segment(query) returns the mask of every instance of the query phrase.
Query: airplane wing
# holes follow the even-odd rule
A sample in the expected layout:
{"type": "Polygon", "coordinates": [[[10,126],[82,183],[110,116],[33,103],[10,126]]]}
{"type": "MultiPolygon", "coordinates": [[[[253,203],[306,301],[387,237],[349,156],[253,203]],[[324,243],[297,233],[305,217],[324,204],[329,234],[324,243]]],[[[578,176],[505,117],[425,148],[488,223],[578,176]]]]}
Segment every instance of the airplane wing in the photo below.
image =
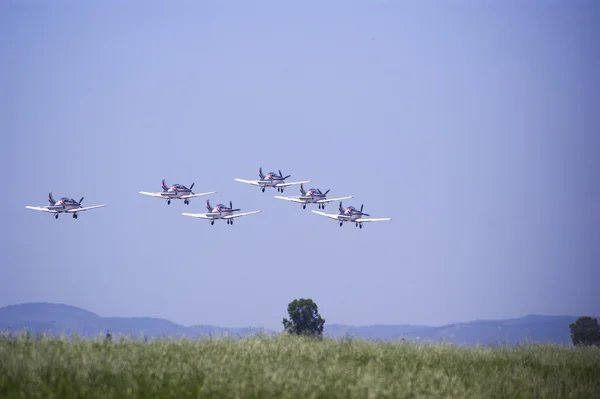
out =
{"type": "Polygon", "coordinates": [[[31,209],[45,212],[52,213],[56,213],[58,212],[54,210],[50,210],[45,207],[38,207],[30,206],[26,206],[27,209],[31,209]]]}
{"type": "Polygon", "coordinates": [[[223,217],[223,219],[231,219],[248,215],[255,214],[261,212],[260,210],[256,211],[255,211],[243,213],[238,214],[230,215],[223,217]]]}
{"type": "Polygon", "coordinates": [[[155,193],[147,192],[140,191],[139,193],[141,194],[150,196],[158,198],[162,198],[163,199],[168,197],[164,197],[159,191],[159,193],[155,193]]]}
{"type": "Polygon", "coordinates": [[[205,192],[207,193],[195,194],[187,195],[179,197],[179,198],[184,199],[189,199],[191,198],[203,196],[216,193],[217,192],[205,192]]]}
{"type": "Polygon", "coordinates": [[[291,197],[273,196],[276,198],[291,201],[299,203],[304,203],[307,202],[299,199],[300,198],[291,197]]]}
{"type": "Polygon", "coordinates": [[[182,215],[187,216],[188,216],[205,219],[213,219],[205,214],[201,213],[197,214],[187,213],[182,213],[182,215]]]}
{"type": "Polygon", "coordinates": [[[312,181],[300,181],[302,182],[297,182],[283,183],[279,183],[274,186],[276,187],[284,187],[292,185],[305,184],[310,182],[312,181]]]}
{"type": "Polygon", "coordinates": [[[349,196],[347,197],[335,198],[331,199],[327,199],[316,201],[318,203],[327,203],[337,201],[346,200],[344,199],[349,199],[353,198],[353,196],[349,196]]]}
{"type": "Polygon", "coordinates": [[[236,181],[245,183],[257,186],[259,186],[261,185],[257,182],[259,181],[252,181],[246,180],[235,178],[234,180],[236,181]]]}
{"type": "Polygon", "coordinates": [[[363,223],[368,222],[387,221],[392,219],[390,218],[359,218],[354,221],[356,222],[363,223]]]}
{"type": "Polygon", "coordinates": [[[337,220],[339,220],[339,219],[337,214],[327,214],[323,212],[312,210],[311,212],[324,216],[337,220]]]}
{"type": "Polygon", "coordinates": [[[87,207],[84,207],[75,209],[71,209],[65,212],[68,213],[75,213],[83,211],[85,211],[93,209],[100,208],[105,206],[105,204],[101,205],[87,207]]]}

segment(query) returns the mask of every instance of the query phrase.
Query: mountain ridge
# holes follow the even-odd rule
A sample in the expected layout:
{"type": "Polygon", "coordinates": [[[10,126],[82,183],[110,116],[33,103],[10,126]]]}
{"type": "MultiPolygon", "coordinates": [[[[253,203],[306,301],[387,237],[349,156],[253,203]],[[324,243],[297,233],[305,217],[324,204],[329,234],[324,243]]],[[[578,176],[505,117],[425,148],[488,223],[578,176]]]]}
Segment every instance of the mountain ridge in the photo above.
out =
{"type": "MultiPolygon", "coordinates": [[[[105,332],[150,338],[166,337],[239,336],[246,336],[258,334],[277,334],[281,331],[274,331],[261,327],[224,327],[200,324],[185,326],[163,318],[147,317],[104,317],[73,305],[42,302],[33,302],[0,307],[0,330],[20,331],[26,329],[36,332],[76,334],[83,336],[96,336],[105,332]]],[[[392,341],[397,340],[450,342],[459,345],[511,345],[526,342],[552,343],[570,345],[570,326],[579,316],[550,316],[529,314],[518,318],[491,320],[476,320],[468,322],[460,322],[437,326],[398,324],[394,325],[378,324],[356,326],[332,323],[325,325],[324,335],[333,338],[350,338],[392,341]]]]}

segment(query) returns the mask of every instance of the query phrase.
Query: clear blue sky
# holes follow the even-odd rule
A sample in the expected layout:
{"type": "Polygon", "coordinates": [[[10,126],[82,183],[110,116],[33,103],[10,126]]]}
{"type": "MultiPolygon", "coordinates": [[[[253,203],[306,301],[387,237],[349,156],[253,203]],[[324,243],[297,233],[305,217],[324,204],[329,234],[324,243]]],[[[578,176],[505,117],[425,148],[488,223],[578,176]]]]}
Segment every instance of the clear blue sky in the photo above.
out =
{"type": "MultiPolygon", "coordinates": [[[[0,165],[3,171],[3,214],[0,266],[0,306],[37,301],[72,304],[105,316],[154,316],[187,325],[256,326],[279,329],[290,300],[310,296],[328,323],[369,324],[440,324],[477,319],[517,317],[533,313],[553,315],[600,315],[600,159],[600,46],[600,3],[596,1],[393,1],[174,1],[41,2],[8,0],[0,3],[0,165]],[[392,217],[393,221],[367,225],[361,230],[318,216],[294,204],[274,199],[275,189],[264,193],[233,178],[256,179],[259,165],[267,171],[279,169],[337,196],[354,195],[346,204],[364,207],[374,217],[392,217]],[[137,194],[141,191],[159,191],[162,177],[169,183],[195,184],[195,192],[219,191],[209,199],[262,213],[243,218],[234,226],[182,217],[181,212],[205,212],[205,199],[170,204],[137,194]],[[84,205],[107,204],[106,208],[83,213],[78,220],[27,210],[24,205],[45,205],[48,191],[58,196],[85,197],[84,205]]],[[[285,194],[298,195],[297,187],[285,194]]]]}

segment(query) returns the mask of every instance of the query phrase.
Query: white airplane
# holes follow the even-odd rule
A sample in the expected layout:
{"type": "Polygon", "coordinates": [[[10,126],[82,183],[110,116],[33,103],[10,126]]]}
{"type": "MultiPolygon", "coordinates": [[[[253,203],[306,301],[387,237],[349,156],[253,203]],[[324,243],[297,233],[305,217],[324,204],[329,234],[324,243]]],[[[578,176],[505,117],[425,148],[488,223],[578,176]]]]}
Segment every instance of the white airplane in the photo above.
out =
{"type": "Polygon", "coordinates": [[[351,206],[345,208],[342,206],[342,202],[340,202],[339,207],[339,214],[328,214],[318,211],[312,210],[312,212],[317,214],[331,218],[340,221],[340,227],[342,227],[344,222],[354,222],[356,226],[362,228],[362,223],[370,222],[383,221],[391,220],[391,218],[364,218],[361,216],[369,216],[371,215],[362,212],[363,208],[362,204],[359,212],[355,207],[351,206]]]}
{"type": "Polygon", "coordinates": [[[252,181],[235,178],[235,181],[241,182],[261,187],[262,192],[265,192],[265,187],[272,187],[277,188],[277,191],[283,193],[285,187],[304,183],[309,183],[310,181],[297,182],[285,183],[285,179],[291,177],[291,175],[283,176],[281,171],[279,169],[279,176],[274,172],[270,172],[265,176],[262,171],[262,166],[259,169],[259,174],[260,180],[257,181],[255,180],[252,181]]]}
{"type": "Polygon", "coordinates": [[[195,214],[189,213],[182,213],[182,215],[200,218],[210,220],[210,224],[214,226],[214,221],[218,219],[222,219],[227,220],[227,224],[233,225],[234,218],[255,214],[261,212],[260,210],[256,211],[249,212],[237,214],[233,214],[233,212],[239,211],[242,209],[233,209],[231,200],[229,208],[226,205],[220,204],[217,205],[213,208],[210,204],[209,200],[207,200],[207,208],[210,212],[206,213],[195,214]]]}
{"type": "Polygon", "coordinates": [[[65,197],[60,198],[58,201],[55,201],[52,195],[52,191],[49,194],[49,206],[42,206],[38,207],[30,206],[26,206],[27,209],[31,209],[54,214],[56,220],[58,218],[60,213],[68,213],[72,214],[74,219],[78,219],[78,212],[80,212],[103,207],[106,205],[104,204],[95,206],[85,207],[80,206],[84,198],[83,196],[78,202],[73,199],[65,197]]]}
{"type": "Polygon", "coordinates": [[[167,204],[169,205],[172,199],[180,199],[184,200],[184,204],[189,205],[189,200],[192,198],[217,193],[215,192],[209,192],[198,194],[193,193],[192,190],[194,183],[191,184],[190,188],[188,188],[183,185],[179,184],[175,184],[170,187],[166,186],[165,179],[162,179],[162,185],[163,191],[154,193],[141,191],[138,193],[150,196],[167,200],[167,204]]]}
{"type": "Polygon", "coordinates": [[[302,208],[305,209],[307,204],[314,203],[318,204],[319,209],[324,209],[326,203],[348,199],[353,198],[352,196],[343,197],[339,198],[327,199],[326,196],[330,190],[328,189],[324,194],[320,189],[316,188],[311,188],[307,191],[304,190],[303,184],[301,184],[300,187],[301,196],[293,197],[289,197],[275,196],[275,198],[286,200],[302,204],[302,208]]]}

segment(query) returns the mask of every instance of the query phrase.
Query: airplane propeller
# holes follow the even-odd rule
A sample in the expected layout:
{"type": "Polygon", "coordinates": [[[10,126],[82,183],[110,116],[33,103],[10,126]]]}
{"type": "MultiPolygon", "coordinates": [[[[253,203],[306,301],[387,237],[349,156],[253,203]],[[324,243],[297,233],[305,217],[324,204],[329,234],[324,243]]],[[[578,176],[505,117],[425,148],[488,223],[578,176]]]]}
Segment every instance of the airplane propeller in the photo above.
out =
{"type": "Polygon", "coordinates": [[[79,204],[81,204],[84,198],[85,197],[81,197],[81,200],[80,198],[79,204]]]}
{"type": "Polygon", "coordinates": [[[290,175],[288,175],[284,177],[280,169],[279,172],[280,177],[284,178],[282,179],[286,179],[290,177],[292,176],[290,175]]]}
{"type": "Polygon", "coordinates": [[[323,192],[323,194],[325,197],[330,190],[329,188],[324,194],[323,192]]]}
{"type": "Polygon", "coordinates": [[[191,194],[194,194],[192,190],[193,187],[195,183],[192,183],[190,187],[190,190],[191,194]]]}
{"type": "Polygon", "coordinates": [[[363,208],[364,204],[361,204],[361,206],[360,211],[361,215],[367,216],[371,216],[369,214],[363,213],[363,208]]]}
{"type": "Polygon", "coordinates": [[[231,211],[239,211],[242,209],[233,209],[232,202],[231,200],[230,202],[230,207],[231,211]]]}

